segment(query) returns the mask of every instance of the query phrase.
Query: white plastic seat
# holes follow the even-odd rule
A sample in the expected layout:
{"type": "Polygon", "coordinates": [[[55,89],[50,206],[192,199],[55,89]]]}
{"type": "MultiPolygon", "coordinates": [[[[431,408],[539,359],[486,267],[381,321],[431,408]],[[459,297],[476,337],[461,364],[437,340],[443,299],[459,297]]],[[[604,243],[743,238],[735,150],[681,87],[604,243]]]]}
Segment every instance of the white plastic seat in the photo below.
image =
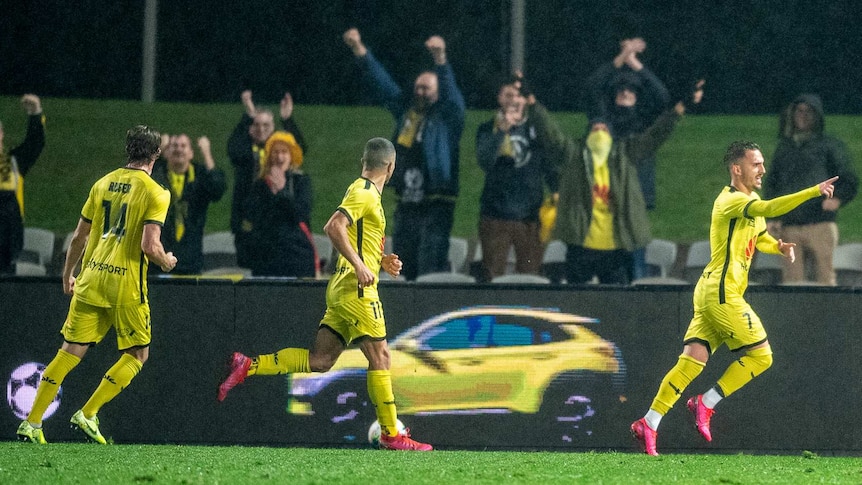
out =
{"type": "Polygon", "coordinates": [[[461,273],[447,272],[437,272],[431,273],[420,275],[416,278],[416,283],[475,283],[476,279],[469,275],[461,273]]]}
{"type": "Polygon", "coordinates": [[[678,251],[677,244],[672,241],[660,239],[654,239],[645,247],[645,260],[646,264],[658,268],[658,276],[663,277],[668,277],[673,266],[676,261],[678,251]]]}
{"type": "Polygon", "coordinates": [[[710,245],[708,240],[699,240],[690,245],[686,259],[684,271],[685,275],[685,279],[691,283],[696,283],[699,279],[704,269],[711,259],[711,252],[710,245]]]}
{"type": "Polygon", "coordinates": [[[526,274],[513,273],[509,274],[503,275],[491,279],[491,283],[498,284],[550,284],[551,280],[543,276],[532,274],[526,274]]]}
{"type": "Polygon", "coordinates": [[[862,243],[845,243],[837,246],[833,253],[833,265],[836,275],[836,281],[839,286],[862,286],[862,243]]]}
{"type": "Polygon", "coordinates": [[[47,270],[45,266],[40,264],[24,261],[17,261],[15,264],[15,276],[43,276],[47,275],[47,270]]]}
{"type": "Polygon", "coordinates": [[[31,261],[47,267],[52,261],[55,244],[55,235],[52,231],[45,229],[33,227],[24,227],[23,248],[22,252],[27,252],[20,259],[27,261],[32,259],[33,255],[37,261],[31,261]]]}
{"type": "Polygon", "coordinates": [[[450,237],[449,241],[448,260],[450,264],[451,272],[456,273],[462,273],[467,259],[469,244],[466,239],[457,237],[450,237]]]}

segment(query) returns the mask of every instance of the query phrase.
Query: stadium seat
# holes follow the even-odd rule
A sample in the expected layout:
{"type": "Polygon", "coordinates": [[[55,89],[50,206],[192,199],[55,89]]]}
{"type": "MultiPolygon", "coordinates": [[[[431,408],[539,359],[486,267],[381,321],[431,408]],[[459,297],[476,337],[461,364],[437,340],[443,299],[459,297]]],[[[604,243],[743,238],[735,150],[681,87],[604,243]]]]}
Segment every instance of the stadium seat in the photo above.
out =
{"type": "Polygon", "coordinates": [[[542,274],[554,283],[561,283],[565,281],[565,270],[567,247],[565,243],[559,240],[552,240],[548,242],[543,255],[542,268],[542,274]]]}
{"type": "Polygon", "coordinates": [[[782,281],[782,275],[783,255],[758,252],[755,256],[749,274],[749,282],[761,285],[779,285],[782,281]]]}
{"type": "Polygon", "coordinates": [[[419,275],[416,279],[416,283],[475,283],[476,279],[469,275],[461,273],[447,272],[438,272],[434,273],[430,273],[419,275]]]}
{"type": "Polygon", "coordinates": [[[691,283],[685,280],[677,278],[669,277],[663,277],[659,276],[657,277],[646,277],[637,279],[631,282],[632,285],[691,285],[691,283]]]}
{"type": "Polygon", "coordinates": [[[451,272],[456,273],[462,273],[467,259],[469,244],[466,239],[457,237],[450,237],[450,241],[448,255],[448,260],[450,264],[451,272]]]}
{"type": "Polygon", "coordinates": [[[55,236],[52,231],[45,229],[33,227],[25,227],[24,230],[22,254],[19,256],[19,260],[27,262],[35,262],[44,267],[52,263],[55,244],[55,236]]]}
{"type": "Polygon", "coordinates": [[[543,276],[531,274],[526,274],[513,273],[499,276],[492,279],[490,283],[499,284],[550,284],[551,280],[543,276]]]}
{"type": "Polygon", "coordinates": [[[862,286],[862,243],[848,243],[838,245],[833,252],[833,265],[836,275],[836,281],[838,286],[862,286]]]}
{"type": "Polygon", "coordinates": [[[312,233],[312,235],[317,253],[320,263],[320,269],[325,274],[330,274],[334,269],[334,265],[337,254],[334,249],[331,239],[325,234],[312,233]]]}
{"type": "Polygon", "coordinates": [[[706,265],[709,263],[711,256],[710,244],[708,240],[699,240],[690,245],[686,259],[684,270],[684,279],[694,284],[698,281],[706,265]]]}
{"type": "Polygon", "coordinates": [[[677,257],[678,248],[676,243],[672,241],[660,239],[654,239],[645,247],[645,261],[648,266],[648,270],[647,274],[651,276],[668,277],[677,257]]]}
{"type": "Polygon", "coordinates": [[[234,235],[229,231],[220,231],[203,235],[202,243],[203,265],[204,273],[208,270],[225,267],[237,267],[236,250],[234,242],[234,235]]]}
{"type": "Polygon", "coordinates": [[[47,275],[47,271],[45,266],[37,263],[22,261],[18,260],[15,265],[15,276],[43,276],[47,275]]]}

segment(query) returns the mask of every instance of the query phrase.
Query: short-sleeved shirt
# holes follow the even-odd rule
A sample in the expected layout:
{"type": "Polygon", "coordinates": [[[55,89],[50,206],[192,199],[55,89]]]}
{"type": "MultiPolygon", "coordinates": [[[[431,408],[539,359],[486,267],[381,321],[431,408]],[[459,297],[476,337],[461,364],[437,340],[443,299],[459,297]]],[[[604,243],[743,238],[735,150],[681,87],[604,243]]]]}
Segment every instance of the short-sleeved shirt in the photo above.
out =
{"type": "MultiPolygon", "coordinates": [[[[359,178],[351,184],[337,210],[345,215],[350,221],[347,232],[350,244],[374,276],[379,274],[382,259],[386,222],[381,195],[374,183],[364,178],[359,178]]],[[[326,295],[327,306],[331,307],[360,298],[378,299],[376,278],[371,286],[359,288],[356,274],[352,264],[339,254],[334,273],[329,282],[326,295]]]]}
{"type": "Polygon", "coordinates": [[[120,168],[106,175],[93,185],[81,213],[82,219],[92,224],[87,245],[83,258],[81,271],[76,280],[75,297],[93,306],[108,307],[147,303],[147,273],[148,259],[141,249],[144,226],[149,223],[163,225],[170,203],[170,192],[152,179],[149,174],[140,169],[120,168]]]}

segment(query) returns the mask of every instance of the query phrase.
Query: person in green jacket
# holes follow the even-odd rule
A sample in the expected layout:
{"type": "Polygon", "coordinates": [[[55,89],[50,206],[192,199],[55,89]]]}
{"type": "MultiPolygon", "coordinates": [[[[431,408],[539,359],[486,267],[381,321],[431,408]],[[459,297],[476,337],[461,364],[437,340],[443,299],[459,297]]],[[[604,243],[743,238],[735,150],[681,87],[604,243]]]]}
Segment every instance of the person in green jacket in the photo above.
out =
{"type": "MultiPolygon", "coordinates": [[[[632,277],[632,252],[645,247],[651,239],[647,210],[637,173],[637,162],[651,156],[669,137],[678,121],[685,113],[686,105],[680,101],[671,108],[662,113],[654,123],[642,133],[613,139],[608,120],[597,117],[590,120],[588,134],[584,139],[576,140],[564,134],[554,120],[545,113],[540,113],[538,123],[557,152],[556,159],[561,163],[559,189],[560,196],[554,237],[561,240],[567,245],[566,278],[569,284],[584,284],[597,277],[599,282],[605,284],[630,284],[632,277]]],[[[703,83],[699,81],[692,97],[692,103],[698,103],[702,96],[703,83]]]]}

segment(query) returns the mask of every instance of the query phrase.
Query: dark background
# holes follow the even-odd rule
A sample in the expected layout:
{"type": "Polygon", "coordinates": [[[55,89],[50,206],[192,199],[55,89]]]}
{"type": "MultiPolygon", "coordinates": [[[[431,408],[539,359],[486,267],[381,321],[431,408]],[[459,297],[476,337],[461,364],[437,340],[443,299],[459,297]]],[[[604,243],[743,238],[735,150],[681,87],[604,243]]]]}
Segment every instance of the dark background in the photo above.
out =
{"type": "MultiPolygon", "coordinates": [[[[286,377],[278,376],[251,377],[219,404],[214,395],[226,357],[235,349],[251,355],[276,351],[286,346],[308,346],[324,309],[325,282],[155,280],[150,285],[153,331],[150,359],[130,387],[100,411],[102,432],[120,443],[252,444],[283,445],[345,445],[328,434],[334,425],[286,413],[286,377]]],[[[748,298],[768,329],[775,362],[767,372],[720,404],[712,421],[713,443],[705,444],[693,428],[684,400],[711,387],[734,357],[722,346],[662,423],[659,447],[665,452],[691,451],[800,453],[803,449],[820,453],[857,454],[862,450],[862,435],[855,432],[862,424],[858,403],[862,397],[862,368],[857,360],[862,334],[858,311],[859,289],[814,287],[750,287],[748,298]]],[[[692,310],[692,287],[591,287],[491,285],[458,286],[384,282],[380,288],[391,338],[433,316],[464,307],[479,305],[520,305],[558,308],[562,311],[600,319],[589,328],[618,346],[626,366],[626,401],[605,409],[591,441],[566,443],[547,435],[531,437],[531,415],[429,416],[401,416],[417,437],[443,449],[527,448],[635,450],[627,426],[646,412],[664,374],[675,364],[692,310]]],[[[68,308],[68,298],[61,293],[59,278],[0,278],[0,301],[9,302],[0,313],[0,375],[5,381],[16,366],[33,360],[48,363],[62,341],[58,333],[68,308]]],[[[65,423],[92,393],[103,373],[118,359],[113,331],[64,381],[62,402],[55,415],[44,422],[48,441],[80,440],[65,423]]],[[[8,407],[0,405],[0,436],[11,437],[19,422],[8,407]]]]}
{"type": "MultiPolygon", "coordinates": [[[[853,0],[760,2],[741,0],[677,2],[649,0],[643,1],[527,0],[525,71],[539,97],[553,110],[583,111],[581,92],[587,74],[617,53],[619,39],[640,34],[649,44],[642,58],[676,93],[682,93],[696,77],[705,77],[709,83],[703,111],[715,113],[773,113],[800,91],[820,92],[828,113],[859,114],[862,108],[858,85],[862,71],[857,50],[862,32],[862,11],[853,0]]],[[[236,102],[242,89],[253,89],[258,102],[275,102],[288,89],[300,104],[348,105],[364,102],[342,33],[352,25],[360,29],[364,40],[404,86],[431,61],[422,44],[429,35],[440,34],[446,39],[450,59],[470,108],[491,108],[496,97],[495,77],[509,68],[509,0],[409,0],[273,1],[163,0],[159,2],[156,95],[158,101],[236,102]]],[[[21,0],[4,2],[0,19],[0,94],[17,95],[27,92],[56,97],[140,99],[143,1],[96,1],[21,0]]]]}

